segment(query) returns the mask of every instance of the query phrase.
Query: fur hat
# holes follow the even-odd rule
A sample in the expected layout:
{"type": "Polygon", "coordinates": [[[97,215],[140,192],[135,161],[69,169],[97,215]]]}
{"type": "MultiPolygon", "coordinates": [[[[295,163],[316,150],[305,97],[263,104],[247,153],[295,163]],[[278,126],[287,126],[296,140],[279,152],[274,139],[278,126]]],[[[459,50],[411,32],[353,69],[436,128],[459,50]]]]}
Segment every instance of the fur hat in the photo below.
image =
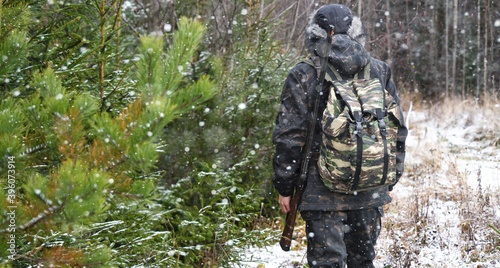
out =
{"type": "Polygon", "coordinates": [[[366,38],[360,18],[352,15],[351,11],[347,6],[336,4],[332,4],[324,6],[317,10],[310,16],[309,23],[306,29],[306,38],[305,43],[308,50],[311,50],[316,42],[320,39],[326,39],[327,35],[326,29],[331,28],[335,34],[347,34],[350,38],[359,43],[364,47],[366,43],[366,38]]]}

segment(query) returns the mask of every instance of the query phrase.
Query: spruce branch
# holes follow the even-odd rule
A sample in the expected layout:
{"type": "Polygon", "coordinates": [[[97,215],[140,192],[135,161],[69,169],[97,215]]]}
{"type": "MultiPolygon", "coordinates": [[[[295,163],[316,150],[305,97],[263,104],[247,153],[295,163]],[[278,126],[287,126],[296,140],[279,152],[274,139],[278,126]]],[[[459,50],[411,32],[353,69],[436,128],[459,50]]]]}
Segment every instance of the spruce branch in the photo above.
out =
{"type": "MultiPolygon", "coordinates": [[[[68,198],[69,194],[65,196],[65,197],[60,205],[55,207],[49,206],[49,210],[44,210],[44,212],[40,213],[34,218],[29,221],[23,225],[19,226],[22,231],[26,231],[38,224],[40,222],[51,216],[60,212],[64,207],[66,203],[68,198]]],[[[42,193],[36,193],[35,191],[35,196],[41,200],[44,204],[48,205],[46,199],[40,194],[42,193]]],[[[70,187],[68,187],[68,194],[70,191],[70,187]]]]}
{"type": "MultiPolygon", "coordinates": [[[[129,68],[128,68],[120,79],[120,81],[115,85],[110,93],[102,99],[100,111],[101,109],[101,113],[102,112],[105,105],[106,100],[112,96],[121,85],[122,84],[124,80],[127,76],[131,69],[129,68]]],[[[111,108],[110,106],[106,111],[107,112],[109,112],[111,108]]]]}

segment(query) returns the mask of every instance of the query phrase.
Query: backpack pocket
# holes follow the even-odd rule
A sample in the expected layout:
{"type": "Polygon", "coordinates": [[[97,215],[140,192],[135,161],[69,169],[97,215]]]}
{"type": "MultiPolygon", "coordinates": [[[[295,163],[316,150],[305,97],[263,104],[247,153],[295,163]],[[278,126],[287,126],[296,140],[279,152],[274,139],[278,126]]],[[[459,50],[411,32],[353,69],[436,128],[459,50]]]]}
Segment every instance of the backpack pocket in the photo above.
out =
{"type": "Polygon", "coordinates": [[[320,175],[326,186],[332,190],[337,187],[340,190],[348,190],[352,179],[351,172],[356,150],[356,143],[352,138],[352,121],[349,114],[349,110],[346,105],[340,114],[331,114],[329,111],[325,110],[322,122],[323,130],[321,150],[318,165],[320,175]],[[322,178],[335,178],[335,183],[331,180],[322,178]]]}

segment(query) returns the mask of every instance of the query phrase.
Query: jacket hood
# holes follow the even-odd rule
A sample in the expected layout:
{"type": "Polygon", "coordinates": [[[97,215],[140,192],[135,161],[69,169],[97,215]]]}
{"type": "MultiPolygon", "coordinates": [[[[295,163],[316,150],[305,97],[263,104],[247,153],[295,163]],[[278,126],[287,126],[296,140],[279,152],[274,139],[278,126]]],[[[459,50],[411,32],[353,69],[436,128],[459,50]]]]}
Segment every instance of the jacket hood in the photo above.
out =
{"type": "Polygon", "coordinates": [[[351,75],[356,73],[370,62],[371,57],[364,47],[366,40],[362,27],[362,21],[357,17],[352,15],[350,9],[343,5],[331,4],[322,7],[313,13],[310,18],[309,23],[306,29],[306,37],[305,44],[307,49],[310,53],[314,53],[319,44],[326,41],[327,33],[326,29],[331,28],[334,34],[332,38],[331,51],[329,55],[329,61],[337,68],[340,73],[351,75]]]}

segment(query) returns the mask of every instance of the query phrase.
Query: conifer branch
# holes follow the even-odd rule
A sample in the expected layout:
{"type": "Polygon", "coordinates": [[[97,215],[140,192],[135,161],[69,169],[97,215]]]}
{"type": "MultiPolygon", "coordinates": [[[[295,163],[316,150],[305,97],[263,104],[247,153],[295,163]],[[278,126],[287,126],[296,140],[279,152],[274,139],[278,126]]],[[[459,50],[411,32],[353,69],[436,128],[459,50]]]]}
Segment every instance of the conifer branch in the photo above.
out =
{"type": "MultiPolygon", "coordinates": [[[[102,0],[102,7],[100,10],[101,19],[100,17],[101,37],[101,56],[100,54],[101,59],[99,63],[99,67],[100,87],[100,92],[101,104],[104,97],[104,71],[105,61],[103,55],[105,51],[105,44],[106,40],[105,31],[105,13],[106,15],[105,8],[105,0],[102,0]]],[[[96,1],[96,7],[97,5],[97,0],[96,1]]]]}
{"type": "MultiPolygon", "coordinates": [[[[29,221],[20,227],[21,231],[25,231],[33,227],[42,221],[55,213],[57,213],[61,211],[64,207],[66,203],[68,196],[67,194],[60,205],[55,207],[49,206],[49,211],[45,210],[34,218],[29,221]]],[[[35,193],[35,197],[36,195],[43,203],[47,205],[45,198],[44,198],[39,194],[35,193]]]]}
{"type": "MultiPolygon", "coordinates": [[[[115,93],[119,86],[121,86],[121,85],[129,72],[130,72],[130,68],[126,70],[125,74],[123,74],[123,75],[118,83],[114,86],[112,90],[108,95],[104,97],[101,103],[101,110],[102,112],[103,108],[105,105],[106,100],[112,96],[115,93]]],[[[106,111],[109,112],[111,108],[110,106],[106,111]]]]}
{"type": "MultiPolygon", "coordinates": [[[[35,109],[31,109],[31,111],[35,120],[37,123],[39,128],[42,129],[43,129],[43,127],[36,114],[34,110],[35,109]]],[[[43,130],[42,132],[42,136],[43,142],[41,143],[46,143],[45,135],[43,134],[43,130]]]]}

